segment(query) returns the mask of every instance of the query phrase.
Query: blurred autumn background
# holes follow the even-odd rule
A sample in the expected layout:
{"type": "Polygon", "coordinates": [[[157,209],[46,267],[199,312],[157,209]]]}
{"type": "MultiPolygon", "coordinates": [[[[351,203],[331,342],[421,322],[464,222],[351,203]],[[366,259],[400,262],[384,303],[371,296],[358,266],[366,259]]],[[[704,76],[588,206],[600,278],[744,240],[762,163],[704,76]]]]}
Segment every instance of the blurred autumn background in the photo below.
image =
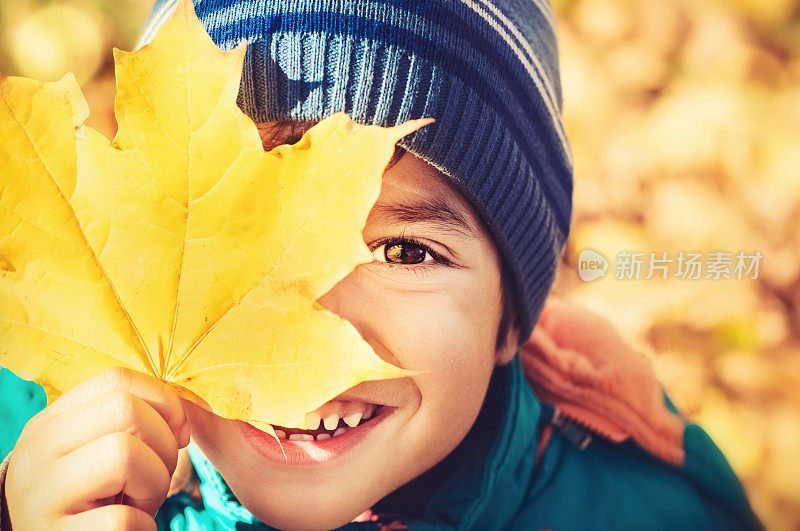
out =
{"type": "MultiPolygon", "coordinates": [[[[744,482],[755,508],[769,529],[800,529],[800,222],[800,0],[554,0],[559,25],[566,122],[576,161],[574,226],[555,291],[606,315],[632,343],[651,356],[668,391],[686,415],[703,425],[722,448],[744,482]],[[576,273],[577,256],[582,248],[594,248],[611,260],[622,250],[645,252],[644,273],[650,251],[674,256],[681,251],[763,253],[757,280],[687,280],[674,277],[616,281],[612,267],[605,278],[583,283],[576,273]]],[[[112,46],[132,50],[153,0],[2,0],[0,7],[0,71],[49,81],[75,71],[93,111],[88,124],[110,136],[114,135],[112,46]]]]}

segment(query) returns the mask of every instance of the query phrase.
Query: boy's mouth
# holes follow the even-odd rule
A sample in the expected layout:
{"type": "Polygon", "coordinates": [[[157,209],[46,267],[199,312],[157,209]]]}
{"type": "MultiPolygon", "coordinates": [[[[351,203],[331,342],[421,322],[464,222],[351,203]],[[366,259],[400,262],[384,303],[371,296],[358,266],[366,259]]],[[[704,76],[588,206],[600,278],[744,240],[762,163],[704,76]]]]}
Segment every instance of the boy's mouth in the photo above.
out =
{"type": "Polygon", "coordinates": [[[320,441],[339,436],[363,424],[378,415],[383,406],[371,403],[347,401],[348,402],[331,401],[314,411],[306,415],[306,429],[288,428],[280,426],[273,426],[279,439],[287,439],[293,441],[320,441]]]}
{"type": "Polygon", "coordinates": [[[246,423],[241,423],[245,437],[254,449],[271,461],[290,466],[312,466],[327,462],[345,453],[362,440],[398,408],[393,406],[352,400],[332,400],[306,416],[306,429],[287,428],[278,425],[273,426],[278,439],[246,423]]]}

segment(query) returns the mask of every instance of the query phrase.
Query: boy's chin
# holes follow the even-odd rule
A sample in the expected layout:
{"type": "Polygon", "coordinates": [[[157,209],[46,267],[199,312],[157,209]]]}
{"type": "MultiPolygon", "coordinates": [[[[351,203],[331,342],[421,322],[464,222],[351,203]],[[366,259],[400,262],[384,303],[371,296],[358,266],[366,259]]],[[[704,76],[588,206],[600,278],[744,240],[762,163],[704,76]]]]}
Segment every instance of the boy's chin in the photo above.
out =
{"type": "Polygon", "coordinates": [[[221,418],[198,407],[188,407],[187,413],[193,428],[193,440],[198,448],[215,466],[240,503],[259,520],[275,528],[286,530],[312,530],[335,529],[352,521],[410,477],[412,466],[397,466],[401,463],[412,463],[417,460],[403,454],[409,444],[400,444],[398,435],[402,428],[406,431],[409,411],[402,411],[386,420],[387,424],[376,429],[378,433],[367,437],[355,447],[331,462],[316,466],[288,467],[283,463],[274,463],[260,454],[246,438],[239,422],[221,418]],[[387,453],[387,446],[391,446],[395,450],[387,453]],[[372,475],[364,471],[381,471],[372,475]],[[397,443],[398,448],[387,442],[397,443]]]}
{"type": "Polygon", "coordinates": [[[335,518],[330,517],[322,518],[317,514],[295,514],[272,520],[265,515],[263,516],[255,515],[261,522],[268,522],[268,525],[286,531],[328,530],[337,529],[353,521],[359,515],[335,518]]]}
{"type": "Polygon", "coordinates": [[[264,498],[252,499],[237,497],[258,520],[278,529],[289,531],[310,530],[329,530],[338,528],[351,522],[365,511],[364,507],[368,507],[377,500],[365,501],[360,503],[352,497],[347,500],[335,500],[336,497],[317,495],[307,498],[296,493],[287,493],[287,497],[284,501],[279,497],[271,499],[268,503],[264,503],[264,498]]]}

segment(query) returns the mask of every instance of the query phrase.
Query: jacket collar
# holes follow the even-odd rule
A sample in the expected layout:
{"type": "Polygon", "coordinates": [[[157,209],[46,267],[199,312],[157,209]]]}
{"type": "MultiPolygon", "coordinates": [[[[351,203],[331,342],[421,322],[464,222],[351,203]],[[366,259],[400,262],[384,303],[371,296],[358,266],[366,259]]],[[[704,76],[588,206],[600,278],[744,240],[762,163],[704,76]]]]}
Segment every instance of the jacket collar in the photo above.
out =
{"type": "MultiPolygon", "coordinates": [[[[420,516],[401,522],[413,529],[437,528],[480,529],[502,529],[523,503],[535,462],[541,408],[525,379],[519,355],[510,364],[496,369],[490,387],[491,400],[487,400],[477,422],[464,441],[448,458],[429,472],[435,475],[444,469],[451,471],[437,483],[438,487],[420,516]],[[486,431],[488,425],[492,430],[486,431]]],[[[272,529],[260,522],[238,502],[228,486],[213,466],[194,445],[190,445],[189,451],[199,477],[206,510],[213,511],[220,522],[231,529],[272,529]]],[[[343,529],[360,529],[380,527],[373,523],[347,524],[343,529]]]]}

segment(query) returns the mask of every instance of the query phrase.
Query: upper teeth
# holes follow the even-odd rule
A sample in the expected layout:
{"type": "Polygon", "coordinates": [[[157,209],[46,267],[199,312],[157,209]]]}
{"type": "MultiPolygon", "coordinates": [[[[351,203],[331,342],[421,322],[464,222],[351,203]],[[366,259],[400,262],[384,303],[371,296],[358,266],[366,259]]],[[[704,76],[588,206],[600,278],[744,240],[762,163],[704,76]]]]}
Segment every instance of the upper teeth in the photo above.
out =
{"type": "Polygon", "coordinates": [[[343,419],[346,424],[351,427],[356,427],[361,420],[362,416],[362,412],[358,412],[348,416],[343,419]]]}
{"type": "Polygon", "coordinates": [[[306,425],[306,429],[315,430],[319,427],[321,419],[320,415],[315,412],[306,413],[306,417],[305,421],[306,425]]]}
{"type": "MultiPolygon", "coordinates": [[[[364,420],[371,418],[377,406],[375,404],[351,402],[330,401],[315,411],[307,413],[305,420],[306,431],[315,431],[324,425],[325,432],[317,434],[316,440],[323,440],[337,436],[357,426],[364,420]],[[341,418],[343,426],[339,426],[341,418]],[[322,417],[325,412],[329,414],[322,417]]],[[[286,431],[279,429],[275,429],[275,435],[280,439],[287,439],[295,441],[309,441],[314,440],[314,434],[304,433],[292,433],[287,435],[286,431]]]]}
{"type": "Polygon", "coordinates": [[[339,416],[335,414],[324,417],[324,425],[326,430],[335,430],[339,422],[339,416]]]}

